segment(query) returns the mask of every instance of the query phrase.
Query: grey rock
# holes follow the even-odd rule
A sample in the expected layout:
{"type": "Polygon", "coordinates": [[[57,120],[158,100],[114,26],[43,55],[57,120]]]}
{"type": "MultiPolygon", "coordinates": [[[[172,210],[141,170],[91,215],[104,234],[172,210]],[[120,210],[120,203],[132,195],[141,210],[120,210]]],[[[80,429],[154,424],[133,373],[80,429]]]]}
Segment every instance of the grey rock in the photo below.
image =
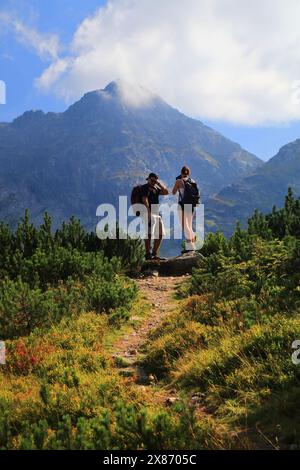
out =
{"type": "Polygon", "coordinates": [[[152,374],[151,373],[148,377],[149,383],[155,383],[156,381],[156,379],[154,375],[152,374]]]}
{"type": "Polygon", "coordinates": [[[193,252],[186,253],[178,256],[169,258],[165,260],[150,260],[145,262],[143,268],[146,272],[150,270],[155,267],[160,274],[164,275],[168,275],[177,276],[191,273],[193,268],[198,266],[199,262],[203,257],[197,250],[193,252]]]}
{"type": "MultiPolygon", "coordinates": [[[[157,270],[147,269],[143,271],[143,276],[146,277],[158,277],[159,275],[158,271],[157,270]]],[[[150,283],[146,284],[150,286],[150,283]]]]}
{"type": "Polygon", "coordinates": [[[137,349],[135,348],[131,348],[128,350],[128,354],[131,355],[136,355],[137,353],[137,349]]]}
{"type": "Polygon", "coordinates": [[[167,405],[171,405],[175,403],[179,400],[177,397],[169,397],[165,400],[165,404],[167,405]]]}

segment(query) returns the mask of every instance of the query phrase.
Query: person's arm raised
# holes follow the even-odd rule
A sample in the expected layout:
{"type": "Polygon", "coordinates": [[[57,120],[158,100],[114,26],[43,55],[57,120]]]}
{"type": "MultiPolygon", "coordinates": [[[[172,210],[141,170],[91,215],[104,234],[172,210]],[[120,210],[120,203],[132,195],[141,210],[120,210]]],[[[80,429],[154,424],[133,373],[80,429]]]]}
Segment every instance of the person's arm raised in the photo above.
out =
{"type": "Polygon", "coordinates": [[[176,194],[179,188],[179,181],[181,180],[176,180],[173,188],[172,193],[173,195],[177,195],[176,194]]]}
{"type": "Polygon", "coordinates": [[[158,181],[156,183],[159,188],[160,188],[162,196],[163,195],[168,195],[169,193],[168,189],[167,188],[162,182],[158,181]]]}

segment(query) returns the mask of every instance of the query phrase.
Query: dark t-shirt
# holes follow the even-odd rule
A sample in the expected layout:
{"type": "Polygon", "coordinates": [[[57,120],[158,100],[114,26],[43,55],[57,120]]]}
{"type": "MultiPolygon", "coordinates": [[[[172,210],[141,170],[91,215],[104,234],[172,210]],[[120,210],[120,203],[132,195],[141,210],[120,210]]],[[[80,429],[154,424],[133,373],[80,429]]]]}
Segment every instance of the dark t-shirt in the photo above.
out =
{"type": "Polygon", "coordinates": [[[143,198],[146,197],[148,198],[149,206],[151,207],[152,204],[159,204],[159,196],[161,193],[161,189],[157,187],[149,187],[148,183],[144,185],[142,185],[141,192],[141,194],[143,198]]]}

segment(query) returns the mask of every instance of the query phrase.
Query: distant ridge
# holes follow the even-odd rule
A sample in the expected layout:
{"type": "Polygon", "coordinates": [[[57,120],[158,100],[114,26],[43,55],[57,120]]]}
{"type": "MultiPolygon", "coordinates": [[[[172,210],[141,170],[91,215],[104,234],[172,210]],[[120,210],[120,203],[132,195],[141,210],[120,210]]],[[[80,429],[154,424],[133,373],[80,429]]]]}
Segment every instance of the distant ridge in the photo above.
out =
{"type": "Polygon", "coordinates": [[[191,165],[193,175],[199,182],[204,198],[253,171],[263,163],[258,158],[199,121],[189,118],[144,88],[118,80],[110,83],[102,90],[89,92],[62,113],[35,111],[26,112],[11,123],[0,123],[0,218],[14,226],[26,207],[30,209],[32,220],[36,223],[41,222],[43,211],[48,210],[53,216],[56,225],[73,214],[80,218],[86,227],[94,227],[97,221],[95,215],[96,207],[103,202],[116,203],[119,194],[129,194],[132,184],[145,181],[145,177],[150,170],[157,172],[168,185],[172,184],[183,164],[191,165]]]}
{"type": "Polygon", "coordinates": [[[245,177],[238,182],[230,185],[224,188],[216,195],[210,198],[206,204],[206,217],[207,227],[214,230],[218,228],[229,235],[234,228],[236,220],[240,220],[245,225],[247,220],[254,210],[258,209],[264,212],[269,212],[274,205],[281,207],[283,203],[288,187],[292,187],[296,196],[300,196],[300,138],[283,146],[276,155],[263,165],[257,168],[253,174],[245,177]]]}

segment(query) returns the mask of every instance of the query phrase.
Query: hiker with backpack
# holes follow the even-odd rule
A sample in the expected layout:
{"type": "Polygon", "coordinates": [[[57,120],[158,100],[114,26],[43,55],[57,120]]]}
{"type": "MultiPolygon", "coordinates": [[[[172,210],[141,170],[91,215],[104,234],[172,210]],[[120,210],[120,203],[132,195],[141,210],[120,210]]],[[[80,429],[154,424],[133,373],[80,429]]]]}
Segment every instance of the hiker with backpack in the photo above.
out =
{"type": "Polygon", "coordinates": [[[177,177],[172,192],[173,195],[179,194],[178,206],[179,214],[179,219],[183,228],[186,240],[185,241],[185,248],[181,253],[186,253],[191,251],[195,251],[195,247],[196,235],[193,229],[193,218],[195,209],[198,204],[200,199],[199,190],[197,184],[190,176],[190,168],[184,165],[181,170],[181,174],[177,177]]]}
{"type": "MultiPolygon", "coordinates": [[[[145,205],[147,209],[146,219],[144,222],[147,227],[146,228],[147,237],[145,239],[146,260],[154,259],[158,260],[165,259],[158,256],[158,252],[161,245],[162,239],[165,234],[165,232],[162,219],[158,209],[159,205],[159,195],[169,195],[168,189],[159,180],[158,175],[154,173],[150,173],[146,179],[147,183],[133,188],[131,196],[131,204],[141,203],[145,205]],[[152,254],[151,251],[151,241],[154,240],[152,254]]],[[[136,215],[140,215],[138,212],[136,215]]]]}

